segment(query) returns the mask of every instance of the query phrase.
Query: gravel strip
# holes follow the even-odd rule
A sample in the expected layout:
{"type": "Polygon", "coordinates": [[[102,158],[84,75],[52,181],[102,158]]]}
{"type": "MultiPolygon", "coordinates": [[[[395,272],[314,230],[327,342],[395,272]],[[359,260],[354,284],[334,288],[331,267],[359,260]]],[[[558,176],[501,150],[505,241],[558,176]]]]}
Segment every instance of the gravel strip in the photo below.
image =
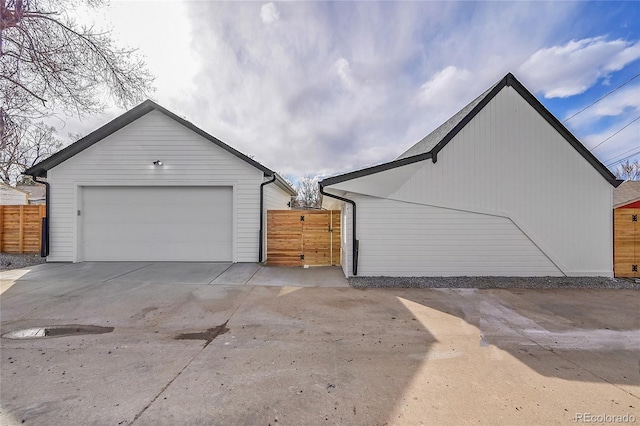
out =
{"type": "Polygon", "coordinates": [[[350,286],[356,288],[466,288],[499,289],[517,288],[532,289],[633,289],[640,290],[640,283],[632,279],[622,279],[602,277],[468,277],[353,277],[349,279],[350,286]]]}
{"type": "Polygon", "coordinates": [[[18,269],[45,263],[45,258],[41,258],[39,254],[16,254],[0,253],[0,271],[5,271],[14,269],[18,269]]]}

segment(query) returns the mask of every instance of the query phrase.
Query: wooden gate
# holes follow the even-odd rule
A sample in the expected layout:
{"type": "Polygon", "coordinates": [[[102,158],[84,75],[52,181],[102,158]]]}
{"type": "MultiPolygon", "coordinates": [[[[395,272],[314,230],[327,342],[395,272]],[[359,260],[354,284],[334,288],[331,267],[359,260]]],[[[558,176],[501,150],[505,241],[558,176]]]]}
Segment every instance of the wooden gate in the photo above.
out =
{"type": "Polygon", "coordinates": [[[614,277],[631,277],[640,278],[640,209],[628,208],[619,208],[614,210],[614,277]]]}
{"type": "Polygon", "coordinates": [[[46,216],[46,205],[0,205],[0,252],[7,253],[40,253],[41,245],[42,223],[42,218],[46,216]]]}
{"type": "Polygon", "coordinates": [[[267,214],[267,264],[271,265],[294,266],[319,266],[340,265],[340,238],[341,226],[340,222],[341,214],[340,210],[269,210],[267,214]]]}

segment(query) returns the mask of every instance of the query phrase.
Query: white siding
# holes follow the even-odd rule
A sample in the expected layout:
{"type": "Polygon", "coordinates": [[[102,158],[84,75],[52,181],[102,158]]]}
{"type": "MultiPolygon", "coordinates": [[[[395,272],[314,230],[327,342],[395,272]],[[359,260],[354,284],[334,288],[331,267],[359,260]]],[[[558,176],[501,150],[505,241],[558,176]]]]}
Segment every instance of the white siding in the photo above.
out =
{"type": "MultiPolygon", "coordinates": [[[[341,266],[346,277],[353,276],[352,266],[353,268],[352,258],[353,254],[352,249],[352,207],[351,205],[337,199],[324,195],[322,198],[322,208],[328,210],[341,210],[341,266]]],[[[338,195],[344,197],[345,193],[341,193],[338,195]]],[[[330,193],[333,191],[327,191],[330,193]]]]}
{"type": "MultiPolygon", "coordinates": [[[[436,164],[429,160],[335,185],[331,189],[377,196],[393,200],[474,213],[474,217],[502,217],[521,233],[566,275],[581,276],[612,276],[612,187],[587,161],[512,88],[506,87],[439,152],[436,164]],[[388,182],[394,182],[397,188],[391,189],[388,182]]],[[[358,207],[358,237],[361,241],[359,274],[372,270],[365,264],[379,250],[371,244],[389,244],[371,237],[370,233],[379,231],[374,227],[360,229],[361,215],[366,222],[368,208],[377,209],[375,201],[358,207]]],[[[390,215],[383,221],[404,225],[394,219],[403,214],[382,204],[382,213],[390,215]]],[[[416,241],[408,240],[398,248],[409,255],[423,246],[416,241]]],[[[493,275],[508,275],[514,272],[510,266],[492,271],[493,275]]],[[[460,238],[457,231],[450,229],[452,243],[460,238]]],[[[419,218],[406,218],[419,224],[419,218]]]]}
{"type": "Polygon", "coordinates": [[[153,111],[144,116],[48,171],[48,179],[51,184],[50,252],[49,261],[78,261],[78,219],[76,211],[81,204],[78,199],[83,186],[153,185],[160,186],[233,186],[234,226],[233,230],[234,262],[255,262],[258,257],[259,205],[259,188],[264,174],[259,170],[157,111],[153,111]],[[159,167],[152,165],[154,160],[161,160],[165,164],[159,167]]]}
{"type": "Polygon", "coordinates": [[[0,205],[24,205],[28,204],[28,194],[22,191],[16,189],[4,184],[0,184],[0,205]]]}
{"type": "Polygon", "coordinates": [[[360,244],[358,268],[358,276],[484,276],[506,275],[511,276],[541,276],[562,275],[558,269],[508,218],[363,196],[353,196],[353,200],[358,204],[357,231],[360,244]]]}
{"type": "Polygon", "coordinates": [[[282,189],[274,183],[268,184],[264,186],[264,204],[265,210],[287,210],[290,208],[288,204],[291,200],[291,195],[282,189]]]}

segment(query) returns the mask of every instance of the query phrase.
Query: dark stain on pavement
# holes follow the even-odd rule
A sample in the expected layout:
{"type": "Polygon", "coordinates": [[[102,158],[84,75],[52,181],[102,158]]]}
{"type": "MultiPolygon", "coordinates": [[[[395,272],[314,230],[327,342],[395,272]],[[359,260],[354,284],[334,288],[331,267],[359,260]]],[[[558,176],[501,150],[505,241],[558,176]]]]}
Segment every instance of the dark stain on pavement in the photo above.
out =
{"type": "Polygon", "coordinates": [[[205,342],[204,348],[219,335],[227,333],[230,329],[226,326],[228,321],[218,326],[200,332],[184,333],[179,334],[174,338],[177,340],[204,340],[205,342]]]}

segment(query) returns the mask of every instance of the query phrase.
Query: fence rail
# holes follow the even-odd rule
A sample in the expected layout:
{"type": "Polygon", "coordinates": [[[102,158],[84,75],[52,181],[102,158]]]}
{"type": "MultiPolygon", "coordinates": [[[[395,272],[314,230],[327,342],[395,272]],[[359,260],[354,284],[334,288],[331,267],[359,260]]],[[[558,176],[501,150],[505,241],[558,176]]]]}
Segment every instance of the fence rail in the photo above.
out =
{"type": "Polygon", "coordinates": [[[40,253],[42,233],[42,218],[46,216],[46,205],[0,205],[0,252],[7,253],[40,253]]]}

